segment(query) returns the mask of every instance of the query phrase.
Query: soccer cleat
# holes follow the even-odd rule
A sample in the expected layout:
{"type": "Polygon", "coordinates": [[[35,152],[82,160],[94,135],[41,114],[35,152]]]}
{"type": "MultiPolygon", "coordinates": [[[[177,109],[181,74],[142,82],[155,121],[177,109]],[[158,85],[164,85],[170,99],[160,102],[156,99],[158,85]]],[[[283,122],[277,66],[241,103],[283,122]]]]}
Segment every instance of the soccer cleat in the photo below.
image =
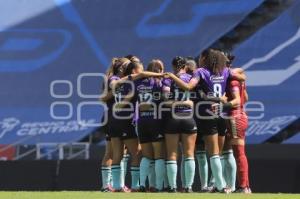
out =
{"type": "Polygon", "coordinates": [[[104,187],[106,188],[102,187],[100,191],[103,192],[111,192],[115,191],[111,188],[113,187],[108,186],[110,187],[104,187]]]}
{"type": "Polygon", "coordinates": [[[219,192],[222,193],[228,194],[232,193],[231,189],[229,188],[224,188],[219,192]]]}
{"type": "Polygon", "coordinates": [[[127,192],[131,192],[131,188],[130,190],[127,186],[124,186],[123,189],[127,192]]]}
{"type": "Polygon", "coordinates": [[[170,188],[168,192],[169,193],[177,193],[177,189],[175,188],[170,188]]]}
{"type": "Polygon", "coordinates": [[[205,187],[210,191],[211,191],[217,188],[214,186],[207,186],[209,187],[205,187]]]}
{"type": "Polygon", "coordinates": [[[147,190],[144,186],[140,186],[139,191],[140,192],[147,192],[147,190]]]}
{"type": "Polygon", "coordinates": [[[207,193],[211,192],[214,188],[205,187],[201,189],[200,192],[203,193],[207,193]]]}
{"type": "Polygon", "coordinates": [[[248,189],[248,194],[252,194],[252,189],[251,191],[250,187],[246,188],[248,189]]]}
{"type": "Polygon", "coordinates": [[[186,193],[193,193],[193,192],[192,188],[185,188],[183,192],[186,193]]]}
{"type": "Polygon", "coordinates": [[[250,188],[246,187],[242,188],[243,187],[238,188],[234,193],[238,193],[251,194],[252,192],[250,188]]]}
{"type": "Polygon", "coordinates": [[[171,187],[164,187],[162,192],[169,192],[170,188],[171,187]]]}
{"type": "Polygon", "coordinates": [[[212,193],[223,193],[227,194],[232,193],[231,189],[229,188],[224,188],[221,190],[216,189],[218,188],[215,188],[209,192],[212,193]]]}
{"type": "Polygon", "coordinates": [[[131,192],[131,190],[125,186],[123,188],[116,190],[114,190],[114,192],[118,192],[129,193],[131,192]]]}

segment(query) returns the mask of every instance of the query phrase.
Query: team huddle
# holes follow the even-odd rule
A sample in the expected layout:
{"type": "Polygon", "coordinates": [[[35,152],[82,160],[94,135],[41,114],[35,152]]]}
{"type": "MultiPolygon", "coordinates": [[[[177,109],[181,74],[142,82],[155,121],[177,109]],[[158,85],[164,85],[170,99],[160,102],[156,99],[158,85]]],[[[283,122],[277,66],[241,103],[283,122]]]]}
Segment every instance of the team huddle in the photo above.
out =
{"type": "Polygon", "coordinates": [[[114,58],[107,72],[107,82],[105,82],[106,95],[100,99],[107,104],[107,109],[104,119],[105,123],[104,130],[106,134],[107,144],[101,170],[103,192],[175,192],[179,191],[188,193],[193,192],[192,188],[194,181],[196,167],[195,158],[198,162],[201,187],[201,192],[240,193],[251,193],[248,177],[248,164],[245,152],[245,134],[248,124],[248,119],[243,107],[248,98],[245,86],[246,76],[242,69],[230,67],[234,57],[216,49],[205,49],[197,61],[190,57],[175,57],[172,61],[173,73],[164,72],[164,65],[161,60],[155,59],[150,62],[145,71],[142,63],[138,57],[131,55],[120,58],[114,58]],[[131,185],[129,190],[125,184],[125,176],[127,172],[127,162],[130,156],[130,163],[131,185]],[[182,157],[180,171],[181,185],[177,184],[178,165],[177,163],[178,157],[182,157]],[[209,179],[209,169],[211,174],[209,179]]]}

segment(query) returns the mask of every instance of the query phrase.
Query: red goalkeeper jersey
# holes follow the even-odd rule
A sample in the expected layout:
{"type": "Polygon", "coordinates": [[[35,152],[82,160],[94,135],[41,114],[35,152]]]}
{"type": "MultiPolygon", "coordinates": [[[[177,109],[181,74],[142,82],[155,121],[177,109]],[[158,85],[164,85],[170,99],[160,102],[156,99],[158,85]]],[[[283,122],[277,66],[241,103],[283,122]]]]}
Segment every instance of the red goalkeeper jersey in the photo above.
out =
{"type": "Polygon", "coordinates": [[[239,107],[235,108],[234,108],[230,111],[230,115],[235,115],[244,112],[244,105],[246,101],[245,90],[246,92],[246,87],[245,82],[240,82],[236,80],[231,80],[229,83],[227,90],[227,94],[228,100],[229,101],[233,100],[232,92],[239,91],[240,97],[240,103],[239,107]]]}

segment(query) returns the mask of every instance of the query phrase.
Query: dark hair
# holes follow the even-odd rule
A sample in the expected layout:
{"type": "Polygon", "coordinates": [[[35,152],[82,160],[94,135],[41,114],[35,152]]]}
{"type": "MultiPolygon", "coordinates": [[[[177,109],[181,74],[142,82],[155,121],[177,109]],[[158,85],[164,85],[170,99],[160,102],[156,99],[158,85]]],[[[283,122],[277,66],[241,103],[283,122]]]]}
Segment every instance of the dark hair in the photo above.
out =
{"type": "Polygon", "coordinates": [[[197,63],[198,67],[203,67],[203,63],[200,62],[203,61],[208,57],[210,50],[213,50],[210,48],[206,48],[208,49],[204,49],[197,58],[197,63]]]}
{"type": "Polygon", "coordinates": [[[131,54],[129,54],[124,57],[128,59],[129,59],[129,60],[135,56],[131,54]]]}
{"type": "Polygon", "coordinates": [[[229,67],[231,67],[233,60],[234,62],[235,57],[236,56],[229,52],[224,52],[224,54],[227,58],[229,60],[226,61],[226,65],[229,67]]]}
{"type": "Polygon", "coordinates": [[[212,49],[210,48],[208,48],[204,50],[201,52],[201,57],[208,57],[209,53],[212,49]]]}
{"type": "Polygon", "coordinates": [[[219,75],[223,70],[226,65],[226,62],[225,57],[222,53],[222,52],[211,49],[209,49],[204,53],[206,53],[205,56],[206,56],[204,62],[204,67],[208,68],[213,74],[215,74],[219,75]]]}
{"type": "Polygon", "coordinates": [[[179,70],[184,68],[186,64],[186,60],[185,58],[180,56],[175,56],[177,57],[173,58],[172,63],[172,65],[176,71],[180,71],[179,70]]]}
{"type": "Polygon", "coordinates": [[[158,59],[154,59],[150,61],[147,67],[147,71],[149,71],[153,72],[160,73],[164,71],[164,65],[162,61],[158,59]]]}
{"type": "Polygon", "coordinates": [[[131,61],[140,62],[140,60],[137,56],[130,54],[124,57],[128,59],[131,61]]]}
{"type": "Polygon", "coordinates": [[[126,68],[125,73],[124,71],[124,76],[126,76],[132,74],[133,70],[137,68],[141,65],[141,62],[134,61],[130,61],[126,68]]]}

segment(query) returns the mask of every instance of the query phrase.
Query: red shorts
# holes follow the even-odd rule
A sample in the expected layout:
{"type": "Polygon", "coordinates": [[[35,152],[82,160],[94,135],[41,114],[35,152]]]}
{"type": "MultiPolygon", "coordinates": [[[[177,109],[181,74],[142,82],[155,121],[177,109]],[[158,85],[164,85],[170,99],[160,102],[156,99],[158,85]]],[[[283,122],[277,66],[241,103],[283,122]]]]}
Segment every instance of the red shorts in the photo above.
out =
{"type": "Polygon", "coordinates": [[[229,121],[229,129],[230,137],[232,138],[236,138],[245,139],[246,131],[248,127],[248,118],[245,112],[243,112],[236,114],[232,114],[231,118],[229,121]]]}

